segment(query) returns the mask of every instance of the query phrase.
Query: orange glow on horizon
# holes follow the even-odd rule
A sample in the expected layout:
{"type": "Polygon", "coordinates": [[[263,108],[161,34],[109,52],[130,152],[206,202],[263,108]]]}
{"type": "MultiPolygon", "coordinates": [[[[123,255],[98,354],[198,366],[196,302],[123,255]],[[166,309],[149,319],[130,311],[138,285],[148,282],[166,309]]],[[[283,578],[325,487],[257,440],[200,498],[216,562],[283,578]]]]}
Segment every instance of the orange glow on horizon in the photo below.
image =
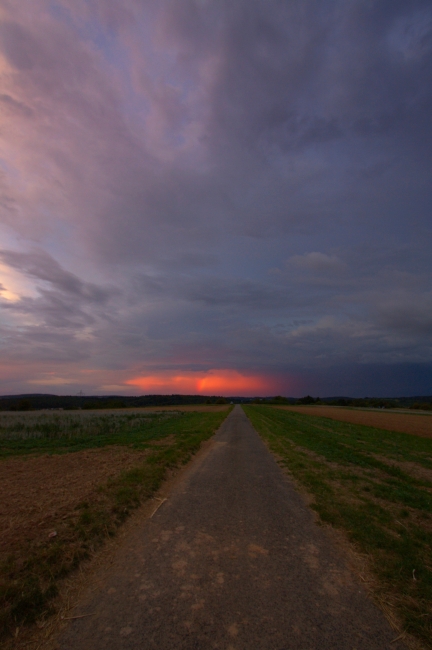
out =
{"type": "Polygon", "coordinates": [[[169,394],[174,393],[235,395],[260,395],[272,390],[272,382],[269,378],[255,374],[243,374],[235,370],[221,369],[213,369],[204,373],[200,372],[188,372],[180,374],[163,373],[150,375],[139,376],[126,381],[127,385],[135,386],[144,391],[169,394]]]}
{"type": "Polygon", "coordinates": [[[225,371],[216,371],[210,370],[207,376],[197,381],[197,391],[200,393],[219,393],[233,392],[237,393],[248,392],[258,392],[266,389],[268,383],[261,376],[245,376],[236,371],[229,370],[225,371]]]}

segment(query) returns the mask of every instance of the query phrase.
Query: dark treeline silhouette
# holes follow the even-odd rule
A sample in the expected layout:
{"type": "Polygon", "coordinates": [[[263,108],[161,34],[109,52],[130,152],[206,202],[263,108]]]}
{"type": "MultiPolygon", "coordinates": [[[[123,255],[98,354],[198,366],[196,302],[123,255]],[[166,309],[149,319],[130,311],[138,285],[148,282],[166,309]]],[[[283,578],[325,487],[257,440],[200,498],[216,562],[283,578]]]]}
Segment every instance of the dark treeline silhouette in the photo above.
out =
{"type": "Polygon", "coordinates": [[[432,410],[432,396],[422,396],[391,398],[379,398],[367,397],[363,398],[339,397],[335,397],[315,398],[309,395],[299,398],[294,398],[278,396],[269,398],[256,397],[250,400],[244,400],[257,404],[265,404],[310,405],[326,405],[348,407],[379,408],[405,408],[427,410],[432,410]]]}
{"type": "Polygon", "coordinates": [[[432,396],[420,396],[392,398],[376,398],[370,397],[360,398],[340,397],[314,398],[309,395],[296,400],[294,404],[301,405],[309,405],[316,404],[350,407],[388,408],[392,409],[397,408],[404,408],[428,410],[432,410],[432,396]]]}
{"type": "Polygon", "coordinates": [[[329,405],[347,407],[391,408],[405,408],[427,410],[432,410],[432,396],[422,396],[391,398],[379,398],[367,397],[363,398],[339,397],[329,397],[321,398],[308,395],[301,398],[296,398],[279,396],[269,397],[232,397],[228,398],[221,396],[183,395],[176,394],[168,395],[118,396],[86,396],[82,395],[68,396],[61,396],[49,394],[27,394],[17,395],[0,396],[0,411],[28,411],[46,409],[61,409],[65,410],[86,409],[111,409],[172,406],[208,404],[241,403],[269,404],[278,405],[329,405]]]}
{"type": "Polygon", "coordinates": [[[13,395],[0,397],[0,411],[25,411],[47,409],[61,409],[65,410],[88,409],[107,409],[130,408],[153,406],[163,406],[196,404],[222,404],[227,403],[227,399],[221,396],[179,395],[147,395],[135,397],[131,396],[85,396],[81,395],[71,396],[62,396],[47,394],[27,394],[25,395],[13,395]]]}

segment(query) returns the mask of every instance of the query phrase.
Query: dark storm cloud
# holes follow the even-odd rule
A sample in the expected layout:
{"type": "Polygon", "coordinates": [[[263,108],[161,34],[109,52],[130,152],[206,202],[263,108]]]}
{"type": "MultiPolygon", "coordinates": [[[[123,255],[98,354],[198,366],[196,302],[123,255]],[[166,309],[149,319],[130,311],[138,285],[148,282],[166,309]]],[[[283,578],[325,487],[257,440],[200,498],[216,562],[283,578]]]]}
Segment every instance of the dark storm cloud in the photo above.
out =
{"type": "Polygon", "coordinates": [[[145,295],[162,299],[179,300],[192,303],[200,303],[208,307],[219,308],[227,307],[240,310],[249,309],[257,310],[280,309],[281,301],[287,299],[287,290],[279,287],[273,287],[268,284],[257,282],[217,277],[198,278],[189,276],[175,277],[167,275],[162,277],[142,276],[136,279],[136,285],[145,295]]]}
{"type": "Polygon", "coordinates": [[[2,55],[0,107],[5,146],[0,165],[0,202],[6,238],[1,257],[6,270],[2,289],[8,354],[61,360],[82,359],[92,368],[173,367],[187,369],[236,368],[307,377],[310,384],[315,368],[322,386],[337,388],[338,367],[342,386],[348,367],[354,368],[353,391],[368,393],[376,369],[410,364],[412,378],[418,363],[431,363],[431,283],[432,11],[429,1],[327,2],[323,0],[214,2],[210,0],[97,2],[39,1],[21,5],[7,2],[0,37],[2,55]],[[34,288],[19,290],[22,275],[34,288]]]}

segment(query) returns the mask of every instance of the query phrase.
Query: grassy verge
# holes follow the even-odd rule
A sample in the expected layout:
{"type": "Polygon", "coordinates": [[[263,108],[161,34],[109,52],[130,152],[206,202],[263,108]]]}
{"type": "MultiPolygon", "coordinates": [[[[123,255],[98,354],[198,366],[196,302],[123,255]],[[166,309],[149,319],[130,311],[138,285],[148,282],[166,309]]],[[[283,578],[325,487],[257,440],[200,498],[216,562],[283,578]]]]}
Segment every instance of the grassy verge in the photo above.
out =
{"type": "Polygon", "coordinates": [[[19,437],[1,442],[6,448],[6,455],[29,453],[65,453],[85,448],[116,444],[138,450],[149,449],[144,462],[130,470],[123,472],[99,488],[97,497],[90,502],[79,503],[69,517],[56,523],[56,536],[51,540],[19,550],[21,555],[10,557],[1,568],[0,583],[0,626],[2,635],[13,631],[17,626],[30,623],[50,613],[50,602],[57,593],[59,580],[69,574],[82,560],[91,556],[107,537],[114,535],[116,530],[132,511],[159,488],[165,477],[167,470],[187,463],[203,442],[216,431],[229,412],[191,412],[170,417],[160,417],[143,421],[132,429],[126,427],[89,436],[37,437],[23,440],[19,437]]]}
{"type": "Polygon", "coordinates": [[[246,406],[245,410],[252,423],[291,474],[313,497],[313,506],[322,521],[344,531],[357,550],[367,556],[370,567],[377,579],[376,596],[389,603],[401,622],[405,631],[417,637],[428,649],[432,646],[432,440],[412,435],[384,430],[260,406],[246,406]]]}

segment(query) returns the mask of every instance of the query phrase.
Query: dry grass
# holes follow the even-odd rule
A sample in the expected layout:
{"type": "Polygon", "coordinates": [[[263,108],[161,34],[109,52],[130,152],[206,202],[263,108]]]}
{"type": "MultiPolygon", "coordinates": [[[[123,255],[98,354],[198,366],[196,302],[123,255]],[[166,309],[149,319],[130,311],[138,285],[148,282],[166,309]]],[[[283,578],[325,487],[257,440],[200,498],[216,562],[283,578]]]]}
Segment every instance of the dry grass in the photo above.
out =
{"type": "Polygon", "coordinates": [[[63,455],[49,455],[21,458],[10,458],[1,462],[0,503],[0,528],[2,532],[0,543],[0,565],[6,562],[8,557],[13,554],[22,562],[22,556],[26,554],[28,546],[40,543],[48,539],[48,535],[66,521],[71,521],[78,518],[76,507],[79,502],[92,502],[97,498],[98,486],[106,483],[111,478],[142,463],[149,451],[135,451],[119,447],[109,447],[100,449],[91,449],[63,455]]]}

